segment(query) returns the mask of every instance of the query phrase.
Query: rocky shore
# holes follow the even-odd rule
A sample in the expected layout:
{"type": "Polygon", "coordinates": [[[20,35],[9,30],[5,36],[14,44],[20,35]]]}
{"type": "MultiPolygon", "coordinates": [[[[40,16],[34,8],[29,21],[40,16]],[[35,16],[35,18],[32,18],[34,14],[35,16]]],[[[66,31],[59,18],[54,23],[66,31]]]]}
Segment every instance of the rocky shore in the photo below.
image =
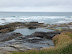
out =
{"type": "Polygon", "coordinates": [[[40,27],[41,28],[42,27],[43,28],[51,29],[54,30],[52,29],[57,30],[55,28],[61,27],[59,28],[64,30],[65,29],[72,29],[72,22],[68,23],[60,24],[47,24],[35,22],[23,22],[25,23],[21,22],[14,22],[16,23],[11,23],[4,25],[0,25],[0,33],[4,33],[11,32],[18,28],[22,28],[35,29],[40,27]]]}
{"type": "Polygon", "coordinates": [[[16,23],[11,23],[4,25],[0,25],[0,33],[5,33],[13,31],[17,28],[25,28],[25,27],[30,29],[34,29],[40,27],[44,27],[44,23],[32,22],[23,22],[25,23],[21,22],[14,22],[16,23]]]}
{"type": "Polygon", "coordinates": [[[29,50],[33,48],[35,48],[35,49],[41,49],[41,48],[45,48],[45,47],[54,46],[53,42],[51,40],[55,35],[60,34],[60,32],[56,31],[55,32],[36,32],[32,34],[27,36],[21,36],[21,34],[18,33],[15,33],[15,34],[14,33],[11,33],[11,34],[3,34],[3,36],[4,38],[2,38],[0,39],[1,41],[0,41],[0,48],[4,49],[4,50],[7,50],[7,51],[24,51],[24,50],[29,50]],[[13,40],[10,39],[14,38],[13,40]],[[9,42],[8,40],[10,40],[9,42]],[[39,45],[39,46],[36,46],[39,45]],[[17,36],[15,37],[15,36],[17,36]],[[16,37],[18,37],[16,38],[16,37]],[[10,36],[10,37],[9,37],[10,36]],[[19,36],[19,37],[18,36],[19,36]],[[1,39],[2,39],[2,40],[1,39]],[[13,49],[13,50],[12,50],[13,49]]]}
{"type": "Polygon", "coordinates": [[[53,25],[41,23],[35,22],[24,22],[26,23],[18,22],[14,22],[16,23],[12,23],[4,25],[0,25],[0,48],[1,50],[0,51],[3,50],[7,52],[19,51],[23,51],[33,49],[34,48],[35,49],[39,49],[40,50],[42,48],[46,48],[51,46],[54,47],[54,45],[52,39],[55,35],[59,34],[63,31],[67,30],[71,30],[72,28],[72,23],[65,24],[61,24],[53,25]],[[55,30],[51,32],[36,32],[30,35],[26,35],[26,36],[22,34],[14,32],[12,32],[16,29],[18,29],[19,28],[25,28],[32,29],[41,28],[45,28],[55,30]],[[59,29],[55,29],[58,27],[61,27],[59,29]]]}

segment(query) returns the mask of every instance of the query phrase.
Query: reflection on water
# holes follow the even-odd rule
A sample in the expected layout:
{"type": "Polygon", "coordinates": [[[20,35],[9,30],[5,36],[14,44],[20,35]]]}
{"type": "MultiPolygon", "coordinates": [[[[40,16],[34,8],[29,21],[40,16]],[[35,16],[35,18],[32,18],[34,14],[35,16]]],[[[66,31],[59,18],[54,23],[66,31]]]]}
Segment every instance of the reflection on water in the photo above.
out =
{"type": "Polygon", "coordinates": [[[46,32],[55,31],[53,30],[42,28],[31,29],[25,28],[20,28],[22,29],[17,29],[13,32],[17,32],[20,33],[24,35],[30,35],[35,32],[46,32]]]}

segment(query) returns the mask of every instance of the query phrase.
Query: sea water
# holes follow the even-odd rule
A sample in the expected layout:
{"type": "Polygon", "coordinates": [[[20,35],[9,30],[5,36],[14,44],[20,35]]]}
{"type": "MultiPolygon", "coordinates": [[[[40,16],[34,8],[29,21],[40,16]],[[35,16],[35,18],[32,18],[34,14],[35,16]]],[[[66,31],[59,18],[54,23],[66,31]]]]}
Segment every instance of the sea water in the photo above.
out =
{"type": "Polygon", "coordinates": [[[14,22],[33,22],[31,21],[35,22],[33,21],[37,22],[49,24],[53,24],[62,23],[67,23],[72,22],[72,12],[0,12],[0,25],[2,25],[14,22]]]}

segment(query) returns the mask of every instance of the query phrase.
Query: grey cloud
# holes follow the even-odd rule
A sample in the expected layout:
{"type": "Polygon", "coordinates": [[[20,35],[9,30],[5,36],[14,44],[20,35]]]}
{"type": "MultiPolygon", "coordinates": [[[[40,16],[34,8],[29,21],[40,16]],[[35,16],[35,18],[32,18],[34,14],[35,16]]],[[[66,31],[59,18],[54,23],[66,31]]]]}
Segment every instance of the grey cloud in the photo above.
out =
{"type": "Polygon", "coordinates": [[[3,7],[7,6],[11,6],[9,7],[14,6],[50,6],[54,5],[52,6],[57,5],[72,5],[72,1],[70,0],[1,0],[0,2],[0,6],[5,6],[3,7]]]}
{"type": "Polygon", "coordinates": [[[9,11],[16,11],[17,8],[18,8],[18,10],[22,10],[24,11],[27,10],[27,11],[29,10],[30,11],[31,10],[32,11],[31,9],[34,9],[33,11],[40,11],[40,8],[44,8],[42,9],[43,12],[45,10],[46,11],[50,10],[50,11],[56,11],[57,8],[57,11],[61,10],[60,11],[72,11],[72,0],[0,0],[0,11],[5,11],[6,8],[6,11],[10,10],[9,11]],[[54,9],[54,10],[51,10],[54,9]],[[35,8],[37,8],[35,9],[35,8]],[[60,9],[58,10],[58,9],[60,9]],[[66,8],[67,8],[67,9],[66,8]],[[65,10],[64,9],[65,9],[65,10]]]}

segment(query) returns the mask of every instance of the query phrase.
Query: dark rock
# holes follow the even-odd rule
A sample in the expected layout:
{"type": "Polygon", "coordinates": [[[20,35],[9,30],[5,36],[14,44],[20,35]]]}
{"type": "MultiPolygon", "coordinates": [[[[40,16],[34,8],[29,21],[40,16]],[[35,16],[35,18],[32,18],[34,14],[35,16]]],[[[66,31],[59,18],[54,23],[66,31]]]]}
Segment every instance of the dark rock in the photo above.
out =
{"type": "Polygon", "coordinates": [[[58,31],[55,31],[51,32],[36,32],[30,35],[24,36],[26,37],[22,37],[20,38],[27,42],[32,43],[40,42],[41,41],[47,39],[51,39],[56,35],[61,33],[58,31]]]}
{"type": "Polygon", "coordinates": [[[11,23],[4,25],[0,25],[0,33],[5,33],[13,31],[18,27],[26,27],[30,29],[35,29],[39,27],[43,27],[44,26],[43,23],[33,22],[24,22],[26,23],[18,22],[13,22],[15,23],[11,23]]]}
{"type": "Polygon", "coordinates": [[[56,35],[61,33],[59,31],[55,31],[53,32],[36,32],[31,35],[33,36],[43,38],[51,39],[56,35]]]}
{"type": "Polygon", "coordinates": [[[36,29],[36,27],[28,27],[28,29],[36,29]]]}
{"type": "Polygon", "coordinates": [[[37,22],[29,22],[32,23],[39,23],[37,22]]]}
{"type": "Polygon", "coordinates": [[[30,37],[32,38],[28,38],[27,37],[26,42],[34,43],[38,42],[42,40],[42,38],[36,37],[30,37]]]}
{"type": "Polygon", "coordinates": [[[17,37],[22,36],[22,34],[18,33],[1,33],[0,36],[0,42],[2,42],[14,39],[17,37]]]}
{"type": "Polygon", "coordinates": [[[14,36],[22,36],[22,34],[18,33],[10,33],[14,36]]]}
{"type": "Polygon", "coordinates": [[[15,30],[15,28],[14,28],[10,27],[12,28],[8,28],[2,29],[1,28],[0,33],[5,33],[10,32],[15,30]]]}

